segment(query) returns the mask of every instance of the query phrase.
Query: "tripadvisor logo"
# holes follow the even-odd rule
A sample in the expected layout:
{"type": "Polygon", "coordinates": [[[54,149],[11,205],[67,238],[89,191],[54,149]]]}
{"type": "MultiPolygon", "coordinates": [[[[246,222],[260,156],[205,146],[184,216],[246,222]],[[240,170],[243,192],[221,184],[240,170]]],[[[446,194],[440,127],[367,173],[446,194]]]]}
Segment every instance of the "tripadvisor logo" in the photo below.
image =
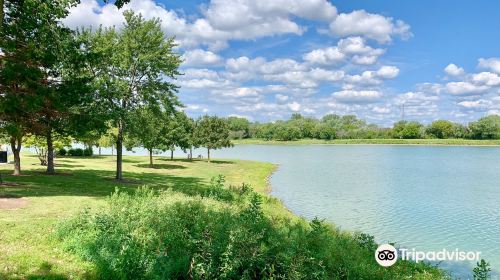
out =
{"type": "Polygon", "coordinates": [[[382,266],[387,267],[391,266],[396,263],[398,256],[398,251],[392,245],[388,244],[384,244],[379,246],[375,252],[375,258],[378,264],[382,266]]]}
{"type": "Polygon", "coordinates": [[[409,260],[418,263],[422,261],[479,261],[481,252],[471,251],[461,251],[458,249],[451,251],[444,249],[437,251],[418,251],[415,249],[411,249],[411,250],[404,248],[398,250],[390,244],[384,244],[379,246],[375,252],[375,258],[378,264],[382,266],[387,267],[394,265],[398,258],[398,254],[400,254],[401,260],[409,260]]]}

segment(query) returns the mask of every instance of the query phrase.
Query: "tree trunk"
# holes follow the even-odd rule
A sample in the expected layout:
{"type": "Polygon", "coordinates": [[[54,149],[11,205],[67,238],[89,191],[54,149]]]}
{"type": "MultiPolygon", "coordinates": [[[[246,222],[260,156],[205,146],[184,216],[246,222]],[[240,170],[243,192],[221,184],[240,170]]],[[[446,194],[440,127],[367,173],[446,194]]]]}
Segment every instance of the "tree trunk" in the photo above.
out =
{"type": "Polygon", "coordinates": [[[116,177],[114,177],[118,180],[122,180],[123,179],[122,168],[122,157],[123,137],[123,124],[121,120],[120,119],[118,126],[118,132],[116,146],[117,155],[116,166],[116,177]]]}
{"type": "Polygon", "coordinates": [[[173,155],[174,151],[172,148],[171,153],[170,159],[173,160],[173,155]]]}
{"type": "Polygon", "coordinates": [[[190,147],[189,159],[192,160],[192,147],[190,147]]]}
{"type": "Polygon", "coordinates": [[[149,153],[149,158],[150,164],[149,164],[152,169],[153,165],[154,167],[153,162],[152,149],[148,149],[149,153]]]}
{"type": "Polygon", "coordinates": [[[3,22],[4,16],[4,0],[0,0],[0,32],[2,29],[3,22]]]}
{"type": "Polygon", "coordinates": [[[207,148],[208,162],[210,162],[210,148],[207,148]]]}
{"type": "Polygon", "coordinates": [[[50,129],[46,136],[47,138],[47,168],[46,173],[51,175],[55,174],[54,159],[54,151],[52,135],[52,131],[50,129]]]}
{"type": "Polygon", "coordinates": [[[114,155],[114,146],[111,146],[112,155],[114,155]]]}
{"type": "Polygon", "coordinates": [[[11,148],[14,156],[14,170],[13,175],[16,176],[21,175],[21,163],[20,158],[21,142],[21,138],[11,137],[10,140],[11,144],[11,148]],[[16,144],[17,142],[17,146],[16,148],[16,144]]]}
{"type": "Polygon", "coordinates": [[[101,156],[101,147],[99,145],[99,156],[101,156]]]}

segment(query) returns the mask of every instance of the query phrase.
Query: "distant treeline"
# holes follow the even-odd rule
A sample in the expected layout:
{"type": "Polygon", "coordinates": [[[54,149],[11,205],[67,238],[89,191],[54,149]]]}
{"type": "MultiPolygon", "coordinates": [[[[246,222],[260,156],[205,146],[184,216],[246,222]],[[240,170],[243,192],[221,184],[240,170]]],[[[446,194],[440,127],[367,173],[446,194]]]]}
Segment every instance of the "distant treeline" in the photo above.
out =
{"type": "Polygon", "coordinates": [[[313,139],[331,140],[336,139],[387,139],[391,138],[404,139],[415,139],[434,138],[445,139],[449,138],[472,139],[500,139],[500,116],[494,115],[482,118],[467,125],[456,123],[446,120],[437,120],[428,125],[425,125],[415,121],[400,121],[394,124],[392,128],[386,128],[373,124],[369,124],[353,115],[342,116],[334,114],[328,114],[320,119],[305,117],[300,114],[293,114],[289,120],[281,120],[274,122],[265,123],[251,122],[244,118],[234,117],[228,117],[231,138],[236,139],[252,138],[268,140],[290,141],[308,138],[313,139]]]}

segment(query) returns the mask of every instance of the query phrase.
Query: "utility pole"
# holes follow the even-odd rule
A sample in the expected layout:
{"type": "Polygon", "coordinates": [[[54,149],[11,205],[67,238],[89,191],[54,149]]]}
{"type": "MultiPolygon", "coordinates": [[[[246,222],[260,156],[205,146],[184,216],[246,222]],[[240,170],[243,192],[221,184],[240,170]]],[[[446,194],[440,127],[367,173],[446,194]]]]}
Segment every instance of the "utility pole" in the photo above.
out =
{"type": "Polygon", "coordinates": [[[401,106],[401,120],[404,121],[405,119],[405,103],[403,102],[401,106]]]}

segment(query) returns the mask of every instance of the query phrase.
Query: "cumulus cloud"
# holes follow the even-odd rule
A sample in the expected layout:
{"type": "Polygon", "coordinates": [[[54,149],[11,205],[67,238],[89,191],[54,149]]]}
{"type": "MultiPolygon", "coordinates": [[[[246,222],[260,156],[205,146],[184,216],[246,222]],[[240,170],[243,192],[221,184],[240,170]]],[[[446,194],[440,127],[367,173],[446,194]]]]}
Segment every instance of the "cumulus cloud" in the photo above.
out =
{"type": "Polygon", "coordinates": [[[375,40],[380,43],[388,43],[392,41],[392,36],[399,36],[404,39],[411,37],[410,26],[402,21],[376,14],[372,14],[362,10],[357,10],[350,13],[341,13],[330,25],[330,31],[335,35],[342,37],[354,35],[364,36],[364,37],[375,40]]]}
{"type": "Polygon", "coordinates": [[[482,68],[488,69],[496,73],[500,74],[500,58],[490,58],[486,59],[484,58],[480,58],[479,61],[478,66],[482,68]]]}
{"type": "Polygon", "coordinates": [[[453,95],[461,95],[478,94],[483,93],[488,90],[487,86],[476,85],[469,82],[450,82],[446,84],[445,88],[447,92],[453,95]]]}
{"type": "Polygon", "coordinates": [[[206,51],[201,49],[196,49],[194,50],[186,51],[182,57],[184,61],[183,65],[186,66],[211,66],[216,65],[222,62],[222,57],[210,51],[206,51]]]}
{"type": "Polygon", "coordinates": [[[485,111],[492,103],[491,101],[482,99],[478,99],[480,100],[466,101],[462,101],[456,104],[459,106],[468,109],[470,109],[478,111],[485,111]]]}
{"type": "Polygon", "coordinates": [[[370,103],[379,102],[383,95],[380,91],[367,90],[363,90],[359,91],[353,90],[344,90],[342,91],[335,92],[331,95],[334,99],[344,103],[370,103]]]}
{"type": "Polygon", "coordinates": [[[281,94],[276,94],[275,97],[279,102],[286,102],[289,98],[288,96],[281,94]]]}
{"type": "Polygon", "coordinates": [[[464,69],[452,63],[445,67],[444,72],[445,70],[445,73],[451,76],[459,76],[464,74],[464,69]]]}
{"type": "Polygon", "coordinates": [[[482,73],[473,74],[472,77],[472,81],[473,81],[478,84],[483,85],[490,86],[492,87],[500,85],[500,77],[498,74],[489,72],[480,72],[482,73]]]}
{"type": "Polygon", "coordinates": [[[326,0],[291,0],[287,1],[243,0],[212,0],[206,5],[202,6],[203,17],[190,20],[178,15],[175,11],[169,10],[152,0],[133,0],[119,11],[113,4],[100,5],[97,0],[83,0],[80,4],[72,8],[69,15],[64,22],[67,26],[75,28],[82,26],[120,26],[124,22],[123,11],[129,9],[142,14],[146,18],[160,18],[162,22],[162,28],[167,35],[175,35],[182,48],[191,48],[201,45],[208,45],[213,51],[227,47],[229,40],[247,40],[282,34],[290,34],[301,35],[306,29],[296,23],[293,18],[297,17],[320,21],[332,21],[337,15],[337,9],[326,0]]]}
{"type": "Polygon", "coordinates": [[[339,40],[337,46],[324,48],[320,49],[316,49],[303,55],[303,59],[309,63],[321,65],[335,65],[346,60],[348,57],[354,64],[369,65],[374,64],[381,55],[385,53],[385,49],[373,48],[366,44],[366,40],[361,37],[358,36],[354,37],[350,37],[339,40]]]}
{"type": "Polygon", "coordinates": [[[392,79],[398,76],[399,72],[399,70],[397,67],[393,66],[382,66],[376,73],[377,77],[379,77],[383,79],[392,79]]]}
{"type": "Polygon", "coordinates": [[[290,110],[295,112],[300,111],[301,107],[302,106],[298,103],[294,101],[295,102],[289,103],[287,105],[290,110]]]}
{"type": "Polygon", "coordinates": [[[336,47],[328,47],[330,48],[318,49],[317,49],[305,54],[303,57],[304,60],[314,64],[318,64],[329,65],[336,64],[340,62],[345,58],[345,54],[339,51],[340,50],[336,47]]]}

